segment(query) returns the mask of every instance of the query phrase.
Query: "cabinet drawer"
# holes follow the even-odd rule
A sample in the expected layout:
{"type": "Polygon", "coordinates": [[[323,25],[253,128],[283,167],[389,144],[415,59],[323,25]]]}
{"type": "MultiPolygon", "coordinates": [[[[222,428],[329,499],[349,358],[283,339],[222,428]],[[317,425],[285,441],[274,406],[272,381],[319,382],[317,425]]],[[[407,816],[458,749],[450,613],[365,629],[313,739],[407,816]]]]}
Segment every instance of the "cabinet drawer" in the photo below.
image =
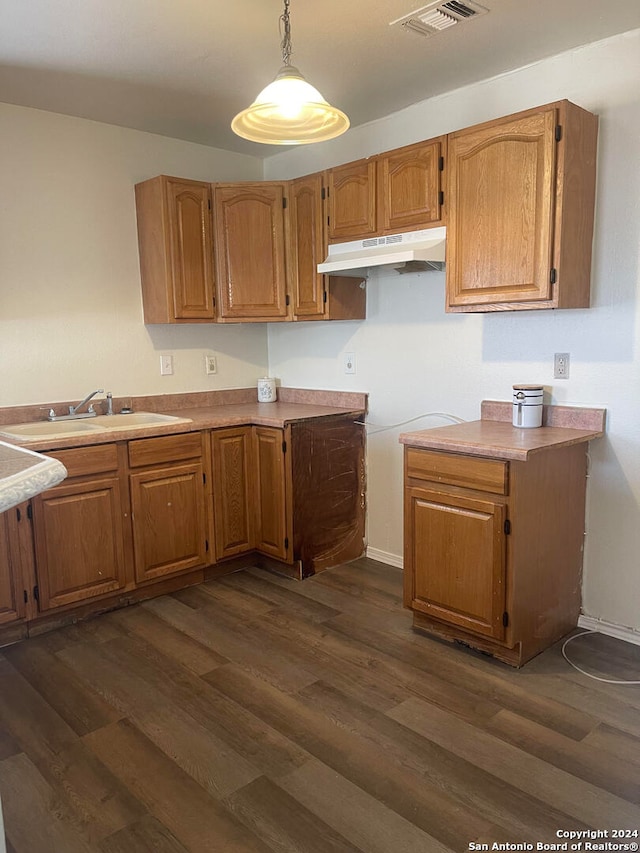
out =
{"type": "Polygon", "coordinates": [[[175,462],[202,457],[202,446],[201,435],[198,431],[193,433],[182,434],[134,440],[129,442],[128,446],[130,467],[136,467],[175,462]]]}
{"type": "Polygon", "coordinates": [[[51,452],[47,451],[47,455],[58,460],[66,467],[69,477],[74,477],[118,470],[117,448],[115,444],[106,444],[87,447],[82,447],[66,450],[60,450],[51,452]]]}
{"type": "Polygon", "coordinates": [[[498,460],[426,450],[410,447],[406,448],[406,477],[457,486],[502,495],[508,494],[508,462],[498,460]]]}

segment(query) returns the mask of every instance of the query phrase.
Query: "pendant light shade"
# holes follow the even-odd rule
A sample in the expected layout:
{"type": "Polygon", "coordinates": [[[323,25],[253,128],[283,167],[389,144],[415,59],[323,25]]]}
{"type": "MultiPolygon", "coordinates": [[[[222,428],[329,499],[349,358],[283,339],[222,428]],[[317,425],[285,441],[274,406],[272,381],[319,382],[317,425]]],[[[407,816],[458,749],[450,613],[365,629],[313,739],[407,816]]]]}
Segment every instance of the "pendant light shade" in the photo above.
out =
{"type": "Polygon", "coordinates": [[[282,43],[283,66],[273,82],[264,88],[250,106],[235,116],[230,126],[237,135],[255,142],[278,145],[299,145],[328,140],[345,132],[349,127],[349,119],[342,111],[330,105],[314,87],[308,83],[298,69],[290,63],[291,46],[289,16],[289,0],[285,0],[285,10],[280,19],[285,28],[282,43]]]}

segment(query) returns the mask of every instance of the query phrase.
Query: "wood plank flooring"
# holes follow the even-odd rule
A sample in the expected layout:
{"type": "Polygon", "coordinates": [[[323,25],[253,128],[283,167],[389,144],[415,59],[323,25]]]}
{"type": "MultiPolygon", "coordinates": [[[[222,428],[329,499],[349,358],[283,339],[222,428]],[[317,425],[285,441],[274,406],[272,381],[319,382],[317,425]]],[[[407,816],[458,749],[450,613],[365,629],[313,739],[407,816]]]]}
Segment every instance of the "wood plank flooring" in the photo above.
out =
{"type": "MultiPolygon", "coordinates": [[[[40,636],[0,652],[0,788],[9,853],[441,853],[470,850],[474,844],[558,842],[557,830],[636,829],[640,827],[640,687],[621,687],[591,680],[567,666],[557,645],[518,671],[477,653],[416,634],[401,604],[401,571],[364,558],[299,583],[254,568],[40,636]]],[[[601,675],[622,679],[639,679],[640,649],[599,634],[575,640],[567,650],[580,666],[601,675]]]]}

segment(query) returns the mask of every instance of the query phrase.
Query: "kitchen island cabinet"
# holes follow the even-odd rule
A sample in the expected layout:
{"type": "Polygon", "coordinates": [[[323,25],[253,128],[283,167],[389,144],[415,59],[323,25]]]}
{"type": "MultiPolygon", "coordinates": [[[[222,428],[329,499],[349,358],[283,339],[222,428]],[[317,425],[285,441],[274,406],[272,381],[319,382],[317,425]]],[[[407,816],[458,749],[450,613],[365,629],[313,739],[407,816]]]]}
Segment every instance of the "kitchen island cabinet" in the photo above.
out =
{"type": "Polygon", "coordinates": [[[214,291],[214,253],[211,220],[211,186],[207,183],[161,175],[136,185],[135,191],[144,319],[144,323],[212,322],[215,318],[214,291]]]}
{"type": "Polygon", "coordinates": [[[487,420],[400,436],[405,448],[404,604],[413,611],[415,629],[485,651],[508,663],[519,666],[575,628],[580,611],[587,461],[587,441],[602,434],[603,418],[584,410],[588,429],[550,427],[527,430],[514,429],[510,423],[487,420]]]}
{"type": "Polygon", "coordinates": [[[446,282],[448,311],[488,311],[551,308],[584,308],[589,306],[596,167],[597,117],[569,102],[563,101],[452,133],[448,136],[447,247],[446,282]]]}

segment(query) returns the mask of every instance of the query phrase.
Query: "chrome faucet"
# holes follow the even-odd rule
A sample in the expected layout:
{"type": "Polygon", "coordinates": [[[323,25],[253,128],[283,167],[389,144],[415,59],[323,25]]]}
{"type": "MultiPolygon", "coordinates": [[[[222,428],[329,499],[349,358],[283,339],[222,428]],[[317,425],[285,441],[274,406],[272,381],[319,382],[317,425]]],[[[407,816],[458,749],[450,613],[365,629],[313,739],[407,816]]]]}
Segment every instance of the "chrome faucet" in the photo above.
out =
{"type": "Polygon", "coordinates": [[[82,413],[77,412],[98,393],[103,393],[103,389],[98,389],[91,392],[75,406],[69,404],[69,414],[57,416],[53,408],[49,410],[48,421],[55,421],[77,419],[95,417],[97,414],[94,409],[92,403],[86,412],[82,413]]]}

